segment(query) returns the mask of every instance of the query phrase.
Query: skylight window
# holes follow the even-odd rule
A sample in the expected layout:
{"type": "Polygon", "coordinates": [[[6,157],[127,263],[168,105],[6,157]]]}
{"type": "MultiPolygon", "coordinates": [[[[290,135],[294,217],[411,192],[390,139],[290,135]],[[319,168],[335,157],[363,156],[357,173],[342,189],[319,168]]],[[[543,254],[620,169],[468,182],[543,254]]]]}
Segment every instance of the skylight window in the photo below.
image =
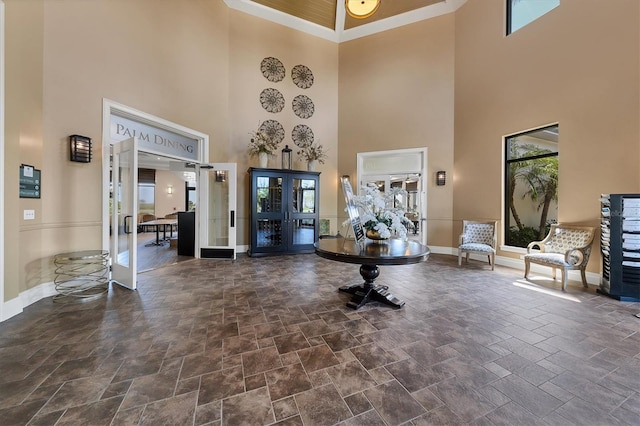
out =
{"type": "Polygon", "coordinates": [[[507,35],[512,33],[539,18],[548,12],[559,6],[561,0],[506,0],[507,4],[507,35]]]}

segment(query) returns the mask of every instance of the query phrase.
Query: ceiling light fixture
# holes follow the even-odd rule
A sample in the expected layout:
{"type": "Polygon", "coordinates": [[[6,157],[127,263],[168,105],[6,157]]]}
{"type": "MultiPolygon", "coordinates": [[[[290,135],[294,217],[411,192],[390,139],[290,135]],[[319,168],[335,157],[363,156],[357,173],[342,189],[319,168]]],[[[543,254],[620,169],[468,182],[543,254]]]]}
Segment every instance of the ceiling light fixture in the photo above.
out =
{"type": "Polygon", "coordinates": [[[358,19],[362,19],[367,18],[371,16],[376,12],[380,5],[381,0],[345,0],[345,4],[346,12],[352,17],[358,19]]]}

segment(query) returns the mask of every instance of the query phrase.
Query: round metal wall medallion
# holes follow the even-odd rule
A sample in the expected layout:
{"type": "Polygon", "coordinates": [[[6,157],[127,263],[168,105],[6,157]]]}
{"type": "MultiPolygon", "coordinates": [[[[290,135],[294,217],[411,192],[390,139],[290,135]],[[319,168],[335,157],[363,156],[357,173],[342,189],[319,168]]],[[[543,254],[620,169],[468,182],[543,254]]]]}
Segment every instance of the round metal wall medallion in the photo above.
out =
{"type": "Polygon", "coordinates": [[[285,100],[283,96],[277,89],[271,88],[267,88],[262,91],[260,95],[260,102],[263,108],[269,112],[277,113],[283,110],[285,105],[285,100]]]}
{"type": "Polygon", "coordinates": [[[285,76],[285,67],[279,59],[272,57],[267,57],[262,60],[261,65],[261,71],[264,77],[273,82],[278,82],[283,80],[285,76]]]}
{"type": "Polygon", "coordinates": [[[303,148],[310,146],[314,141],[314,134],[312,130],[308,125],[300,124],[296,125],[292,131],[292,139],[296,146],[303,148]]]}
{"type": "Polygon", "coordinates": [[[272,140],[279,144],[279,143],[283,141],[285,134],[283,126],[276,120],[266,120],[259,126],[259,131],[264,133],[272,140]]]}
{"type": "Polygon", "coordinates": [[[304,89],[306,89],[312,86],[314,82],[314,77],[312,72],[307,66],[303,65],[295,65],[292,70],[292,78],[297,87],[304,89]]]}
{"type": "Polygon", "coordinates": [[[292,107],[295,114],[299,117],[305,119],[310,118],[314,114],[315,108],[314,104],[310,98],[305,95],[298,95],[293,99],[292,103],[292,107]]]}

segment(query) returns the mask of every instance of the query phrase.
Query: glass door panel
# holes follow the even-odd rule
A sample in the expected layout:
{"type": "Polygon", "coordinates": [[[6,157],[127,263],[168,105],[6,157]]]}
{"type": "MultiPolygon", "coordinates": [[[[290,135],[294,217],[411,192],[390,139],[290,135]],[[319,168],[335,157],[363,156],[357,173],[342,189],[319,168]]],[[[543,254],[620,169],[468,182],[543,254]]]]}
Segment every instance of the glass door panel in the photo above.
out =
{"type": "Polygon", "coordinates": [[[316,218],[316,213],[318,209],[317,188],[318,184],[318,180],[317,176],[302,176],[292,178],[290,182],[290,195],[291,213],[288,221],[291,246],[295,249],[308,248],[312,248],[315,242],[318,231],[318,224],[316,218]]]}
{"type": "Polygon", "coordinates": [[[203,197],[200,203],[201,208],[195,210],[201,215],[197,221],[200,225],[200,255],[204,258],[228,258],[235,259],[236,233],[235,219],[236,207],[236,163],[213,163],[200,168],[200,187],[203,197]]]}
{"type": "Polygon", "coordinates": [[[112,149],[113,160],[112,171],[113,205],[111,218],[113,234],[111,238],[112,276],[113,281],[130,289],[136,289],[136,254],[137,235],[136,231],[137,225],[138,197],[137,184],[137,139],[129,139],[113,144],[112,149]]]}
{"type": "Polygon", "coordinates": [[[284,233],[285,227],[285,208],[283,199],[285,182],[282,175],[271,173],[260,173],[254,177],[255,181],[254,185],[255,189],[255,221],[254,225],[256,230],[252,246],[267,251],[281,251],[286,244],[286,237],[284,233]]]}

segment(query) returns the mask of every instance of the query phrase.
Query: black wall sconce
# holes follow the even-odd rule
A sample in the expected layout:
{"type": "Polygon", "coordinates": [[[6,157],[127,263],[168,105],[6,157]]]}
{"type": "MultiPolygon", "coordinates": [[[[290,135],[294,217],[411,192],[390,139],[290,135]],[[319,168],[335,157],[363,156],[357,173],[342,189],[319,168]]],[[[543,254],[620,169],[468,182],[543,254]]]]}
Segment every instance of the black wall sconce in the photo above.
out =
{"type": "Polygon", "coordinates": [[[436,174],[436,182],[437,186],[444,186],[446,182],[446,172],[444,171],[438,171],[436,174]]]}
{"type": "Polygon", "coordinates": [[[70,147],[70,161],[76,162],[87,163],[91,162],[91,158],[92,154],[91,149],[91,140],[89,137],[78,135],[69,135],[70,147]]]}
{"type": "Polygon", "coordinates": [[[227,172],[223,170],[216,170],[215,173],[215,181],[218,182],[226,182],[227,178],[227,172]]]}
{"type": "Polygon", "coordinates": [[[281,158],[282,169],[291,169],[292,167],[292,161],[291,156],[292,150],[287,146],[289,145],[285,145],[285,148],[282,149],[282,160],[281,158]]]}

